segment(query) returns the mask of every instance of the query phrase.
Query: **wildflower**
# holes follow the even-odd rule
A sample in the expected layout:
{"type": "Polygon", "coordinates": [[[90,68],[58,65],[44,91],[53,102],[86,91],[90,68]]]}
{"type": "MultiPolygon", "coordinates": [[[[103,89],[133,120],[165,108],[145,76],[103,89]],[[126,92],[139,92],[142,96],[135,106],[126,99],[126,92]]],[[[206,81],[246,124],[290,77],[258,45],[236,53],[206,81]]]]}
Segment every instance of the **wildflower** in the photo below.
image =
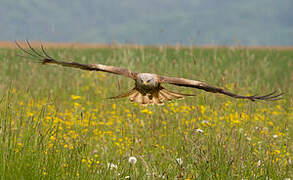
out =
{"type": "Polygon", "coordinates": [[[116,108],[116,104],[113,104],[112,107],[113,110],[117,109],[116,108]]]}
{"type": "Polygon", "coordinates": [[[93,154],[97,154],[98,152],[95,148],[92,153],[93,154]]]}
{"type": "Polygon", "coordinates": [[[202,124],[209,124],[209,121],[205,120],[201,121],[202,124]]]}
{"type": "Polygon", "coordinates": [[[143,109],[142,111],[141,109],[141,113],[152,114],[154,113],[152,111],[147,109],[143,109]]]}
{"type": "Polygon", "coordinates": [[[112,169],[117,170],[118,166],[112,163],[108,163],[107,167],[111,170],[114,170],[112,169]]]}
{"type": "Polygon", "coordinates": [[[159,179],[165,179],[165,176],[163,175],[158,175],[159,179]]]}
{"type": "Polygon", "coordinates": [[[203,133],[203,130],[199,129],[195,129],[196,132],[203,133]]]}
{"type": "Polygon", "coordinates": [[[257,163],[257,167],[260,167],[261,165],[261,161],[260,159],[257,163]]]}
{"type": "Polygon", "coordinates": [[[180,165],[184,164],[183,163],[183,160],[180,158],[176,158],[176,162],[180,165]]]}
{"type": "Polygon", "coordinates": [[[125,179],[130,179],[130,176],[125,176],[125,179]]]}
{"type": "Polygon", "coordinates": [[[277,135],[273,135],[273,138],[277,138],[279,136],[277,135]]]}
{"type": "Polygon", "coordinates": [[[273,154],[280,154],[281,151],[277,149],[273,151],[273,154]]]}
{"type": "Polygon", "coordinates": [[[50,139],[50,140],[55,141],[56,139],[56,137],[55,136],[51,136],[50,139]]]}
{"type": "Polygon", "coordinates": [[[72,100],[77,100],[81,98],[80,96],[71,95],[72,100]]]}
{"type": "Polygon", "coordinates": [[[31,112],[27,112],[26,115],[27,113],[27,117],[31,117],[35,115],[31,112]]]}
{"type": "Polygon", "coordinates": [[[206,110],[205,106],[201,105],[200,108],[201,115],[202,114],[204,114],[206,110]]]}
{"type": "Polygon", "coordinates": [[[77,108],[81,105],[78,103],[74,103],[74,107],[77,108]]]}
{"type": "Polygon", "coordinates": [[[136,157],[132,156],[130,157],[129,158],[128,162],[132,164],[135,164],[137,161],[136,157]]]}

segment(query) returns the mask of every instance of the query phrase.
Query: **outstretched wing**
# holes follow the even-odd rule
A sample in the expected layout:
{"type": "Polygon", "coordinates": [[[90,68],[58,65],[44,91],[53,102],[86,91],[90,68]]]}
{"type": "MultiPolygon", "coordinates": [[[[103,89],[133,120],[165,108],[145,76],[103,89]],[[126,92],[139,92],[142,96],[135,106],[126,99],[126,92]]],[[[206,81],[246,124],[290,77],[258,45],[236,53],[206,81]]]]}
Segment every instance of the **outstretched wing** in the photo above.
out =
{"type": "Polygon", "coordinates": [[[162,76],[158,76],[158,79],[159,83],[167,83],[175,85],[180,86],[195,88],[203,90],[208,92],[217,93],[223,94],[234,98],[247,99],[252,100],[250,101],[261,100],[278,100],[282,98],[280,96],[284,94],[285,93],[276,94],[276,91],[273,92],[262,96],[255,96],[257,95],[249,96],[245,96],[236,94],[232,92],[227,91],[221,88],[211,86],[199,81],[191,80],[182,78],[170,77],[162,76]]]}
{"type": "Polygon", "coordinates": [[[57,60],[49,55],[48,54],[45,50],[43,46],[41,44],[41,50],[43,51],[38,51],[32,47],[28,41],[26,41],[27,45],[28,45],[29,49],[24,49],[23,46],[22,48],[18,42],[15,42],[18,47],[25,53],[30,56],[25,56],[19,55],[26,58],[33,58],[38,60],[43,64],[55,64],[67,67],[80,68],[78,69],[93,71],[101,71],[115,74],[119,75],[123,75],[130,78],[135,79],[136,79],[136,75],[138,74],[127,69],[113,66],[109,66],[98,64],[83,64],[75,62],[69,62],[58,60],[57,60]]]}

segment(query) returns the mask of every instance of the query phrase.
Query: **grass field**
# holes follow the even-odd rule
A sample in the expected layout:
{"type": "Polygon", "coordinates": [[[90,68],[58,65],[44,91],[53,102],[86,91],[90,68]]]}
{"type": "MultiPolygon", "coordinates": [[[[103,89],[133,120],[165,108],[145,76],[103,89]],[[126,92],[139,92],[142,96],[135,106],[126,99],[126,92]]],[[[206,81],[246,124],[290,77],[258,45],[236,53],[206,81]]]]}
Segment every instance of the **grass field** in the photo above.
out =
{"type": "Polygon", "coordinates": [[[271,102],[255,102],[240,100],[217,94],[212,94],[197,90],[166,85],[171,90],[187,93],[197,93],[197,97],[191,97],[178,101],[168,102],[163,106],[141,106],[130,103],[128,99],[110,100],[104,99],[125,92],[133,86],[132,80],[122,77],[104,73],[83,71],[55,66],[45,66],[15,55],[21,51],[14,49],[0,48],[0,179],[164,179],[284,179],[293,177],[293,63],[293,50],[226,48],[203,49],[199,48],[167,48],[163,46],[158,48],[123,48],[73,49],[68,48],[48,49],[49,53],[58,59],[88,63],[97,63],[125,67],[138,72],[149,72],[172,76],[176,76],[199,80],[245,95],[258,93],[263,95],[276,89],[286,93],[283,100],[271,102]]]}

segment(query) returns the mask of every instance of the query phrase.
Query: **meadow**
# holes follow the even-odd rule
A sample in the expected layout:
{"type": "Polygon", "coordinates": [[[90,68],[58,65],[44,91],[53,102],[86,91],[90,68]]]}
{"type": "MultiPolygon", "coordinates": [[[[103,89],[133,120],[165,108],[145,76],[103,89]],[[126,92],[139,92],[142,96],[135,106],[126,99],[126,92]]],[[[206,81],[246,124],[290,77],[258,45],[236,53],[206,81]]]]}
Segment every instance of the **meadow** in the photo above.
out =
{"type": "Polygon", "coordinates": [[[18,49],[0,48],[0,179],[284,179],[293,177],[293,63],[293,49],[255,49],[239,47],[225,48],[151,47],[121,47],[110,48],[47,48],[48,53],[58,59],[88,63],[95,63],[125,67],[137,72],[148,72],[162,75],[175,76],[198,80],[245,95],[262,94],[269,93],[275,90],[286,93],[281,101],[257,102],[234,99],[223,95],[208,93],[194,89],[163,85],[174,91],[198,94],[194,97],[188,97],[183,100],[167,102],[162,106],[142,106],[132,103],[127,99],[110,100],[105,98],[125,92],[133,87],[133,81],[123,77],[100,72],[92,72],[50,65],[42,65],[31,59],[26,59],[15,55],[21,53],[18,49]]]}

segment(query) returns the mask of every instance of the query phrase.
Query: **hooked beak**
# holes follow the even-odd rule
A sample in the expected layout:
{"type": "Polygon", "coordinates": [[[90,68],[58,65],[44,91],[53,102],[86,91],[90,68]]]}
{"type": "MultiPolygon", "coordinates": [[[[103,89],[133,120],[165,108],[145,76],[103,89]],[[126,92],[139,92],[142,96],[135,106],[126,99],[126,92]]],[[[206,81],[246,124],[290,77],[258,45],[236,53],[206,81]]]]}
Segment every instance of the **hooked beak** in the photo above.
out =
{"type": "Polygon", "coordinates": [[[143,85],[149,85],[149,83],[145,81],[143,81],[143,85]]]}

